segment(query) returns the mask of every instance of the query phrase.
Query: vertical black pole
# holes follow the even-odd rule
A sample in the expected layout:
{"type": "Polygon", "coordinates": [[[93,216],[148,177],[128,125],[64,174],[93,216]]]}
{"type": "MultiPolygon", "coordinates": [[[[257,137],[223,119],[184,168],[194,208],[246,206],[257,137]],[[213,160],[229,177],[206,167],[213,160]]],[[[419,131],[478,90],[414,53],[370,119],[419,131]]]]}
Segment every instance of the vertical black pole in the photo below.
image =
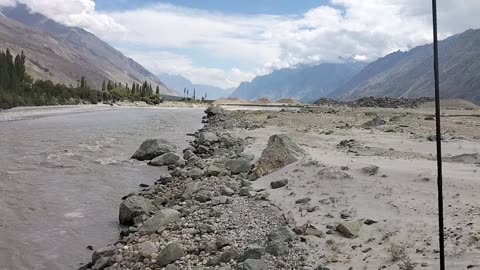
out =
{"type": "Polygon", "coordinates": [[[437,9],[436,0],[432,0],[433,28],[433,35],[434,41],[433,45],[434,49],[434,65],[435,87],[435,103],[436,125],[436,137],[437,159],[437,167],[438,173],[437,177],[438,197],[438,213],[439,235],[439,247],[440,269],[445,270],[444,238],[443,210],[443,186],[442,165],[441,142],[441,130],[440,107],[440,96],[439,73],[438,45],[437,26],[437,9]]]}

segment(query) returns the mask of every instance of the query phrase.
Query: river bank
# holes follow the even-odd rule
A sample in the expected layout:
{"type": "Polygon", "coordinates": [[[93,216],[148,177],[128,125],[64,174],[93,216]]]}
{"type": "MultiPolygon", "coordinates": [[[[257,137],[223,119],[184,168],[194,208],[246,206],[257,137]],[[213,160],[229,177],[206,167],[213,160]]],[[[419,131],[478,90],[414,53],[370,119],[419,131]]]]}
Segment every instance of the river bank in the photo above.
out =
{"type": "Polygon", "coordinates": [[[180,101],[167,101],[157,105],[149,105],[143,102],[120,102],[112,104],[81,105],[69,105],[47,106],[16,107],[8,110],[0,110],[0,122],[39,118],[49,116],[91,112],[123,109],[140,108],[146,109],[183,108],[207,108],[208,104],[182,102],[180,101]]]}
{"type": "MultiPolygon", "coordinates": [[[[288,111],[210,111],[207,126],[195,133],[195,140],[178,160],[185,160],[185,164],[173,162],[169,166],[171,174],[162,174],[156,184],[126,198],[123,203],[140,200],[149,206],[138,211],[133,220],[122,232],[123,237],[113,245],[96,251],[89,266],[95,269],[342,269],[436,269],[438,250],[436,222],[435,149],[432,137],[434,126],[429,108],[352,108],[329,106],[288,111]],[[274,134],[285,134],[303,149],[305,155],[291,164],[265,175],[257,175],[259,164],[274,134]]],[[[444,110],[445,189],[447,237],[447,264],[451,270],[475,267],[480,264],[477,258],[480,236],[478,210],[475,204],[475,190],[479,189],[480,139],[477,132],[480,125],[479,110],[444,110]]]]}

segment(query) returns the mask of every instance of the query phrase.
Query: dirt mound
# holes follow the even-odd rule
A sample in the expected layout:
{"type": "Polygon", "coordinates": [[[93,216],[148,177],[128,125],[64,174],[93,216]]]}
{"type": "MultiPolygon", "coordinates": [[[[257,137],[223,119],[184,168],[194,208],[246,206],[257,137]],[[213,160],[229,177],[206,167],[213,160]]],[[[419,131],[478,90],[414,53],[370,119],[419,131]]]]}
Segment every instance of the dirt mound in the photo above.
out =
{"type": "Polygon", "coordinates": [[[265,97],[262,97],[258,99],[252,102],[252,103],[257,104],[268,104],[272,102],[267,98],[265,97]]]}
{"type": "Polygon", "coordinates": [[[275,103],[291,105],[298,105],[303,104],[297,100],[293,99],[283,98],[285,99],[280,99],[275,102],[275,103]]]}
{"type": "MultiPolygon", "coordinates": [[[[446,100],[441,100],[441,107],[445,109],[447,108],[456,109],[466,109],[470,110],[479,109],[480,107],[469,101],[464,100],[460,99],[444,99],[446,100]]],[[[421,107],[425,109],[435,108],[435,103],[433,102],[424,103],[421,107]]]]}
{"type": "Polygon", "coordinates": [[[236,98],[221,98],[219,99],[212,103],[215,105],[226,104],[245,104],[248,102],[242,99],[236,98]]]}

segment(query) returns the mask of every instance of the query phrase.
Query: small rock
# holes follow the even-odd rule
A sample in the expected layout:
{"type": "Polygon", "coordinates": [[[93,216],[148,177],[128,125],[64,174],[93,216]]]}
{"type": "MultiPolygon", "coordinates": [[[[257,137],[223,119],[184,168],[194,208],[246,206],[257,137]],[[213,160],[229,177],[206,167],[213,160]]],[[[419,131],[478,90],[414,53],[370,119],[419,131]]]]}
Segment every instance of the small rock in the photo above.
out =
{"type": "Polygon", "coordinates": [[[357,238],[359,234],[361,228],[363,224],[363,222],[359,220],[358,221],[354,221],[344,222],[340,223],[336,228],[337,231],[341,233],[346,237],[351,238],[357,238]]]}
{"type": "Polygon", "coordinates": [[[311,201],[311,198],[307,197],[305,198],[297,199],[295,202],[295,204],[303,204],[307,203],[311,201]]]}
{"type": "Polygon", "coordinates": [[[276,189],[286,186],[288,183],[288,179],[281,179],[283,180],[274,181],[270,183],[270,185],[272,189],[276,189]]]}
{"type": "Polygon", "coordinates": [[[379,167],[374,165],[370,165],[372,166],[369,166],[362,168],[362,173],[366,174],[367,175],[372,176],[377,174],[379,170],[379,167]]]}
{"type": "Polygon", "coordinates": [[[266,263],[260,260],[251,259],[247,259],[243,264],[243,269],[246,270],[267,270],[267,266],[268,267],[266,263]]]}

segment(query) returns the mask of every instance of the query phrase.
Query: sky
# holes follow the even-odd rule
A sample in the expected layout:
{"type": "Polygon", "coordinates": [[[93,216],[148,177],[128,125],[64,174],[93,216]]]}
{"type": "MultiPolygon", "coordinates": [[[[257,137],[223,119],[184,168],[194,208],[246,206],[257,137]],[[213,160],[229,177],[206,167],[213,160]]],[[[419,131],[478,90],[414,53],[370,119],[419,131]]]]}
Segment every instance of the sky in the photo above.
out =
{"type": "MultiPolygon", "coordinates": [[[[183,75],[195,83],[212,85],[224,88],[236,87],[240,83],[281,68],[291,68],[297,65],[347,61],[373,61],[389,53],[400,50],[404,51],[419,45],[431,43],[431,1],[427,0],[16,0],[28,5],[32,11],[41,13],[59,22],[72,26],[82,27],[96,35],[141,64],[155,74],[166,73],[183,75]]],[[[480,0],[439,0],[439,37],[444,38],[471,28],[480,28],[478,17],[480,0]]],[[[0,5],[12,5],[15,0],[0,0],[0,5]]]]}

